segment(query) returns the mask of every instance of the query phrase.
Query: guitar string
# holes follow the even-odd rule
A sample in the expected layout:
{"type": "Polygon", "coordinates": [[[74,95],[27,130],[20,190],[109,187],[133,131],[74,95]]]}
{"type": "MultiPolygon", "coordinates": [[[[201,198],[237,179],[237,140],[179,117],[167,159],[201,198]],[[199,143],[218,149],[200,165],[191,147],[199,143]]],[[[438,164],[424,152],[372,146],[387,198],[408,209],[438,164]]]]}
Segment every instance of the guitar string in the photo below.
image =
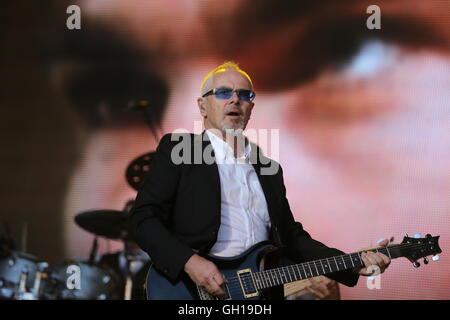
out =
{"type": "MultiPolygon", "coordinates": [[[[287,266],[270,269],[254,272],[253,271],[253,275],[263,273],[265,273],[264,276],[271,276],[272,279],[266,280],[264,281],[270,283],[271,282],[275,283],[273,277],[274,275],[278,283],[278,275],[282,281],[281,276],[274,273],[280,270],[285,270],[290,267],[297,266],[302,265],[300,266],[309,265],[307,266],[315,265],[323,260],[326,260],[336,258],[351,260],[349,256],[357,255],[359,259],[360,256],[358,252],[354,252],[356,253],[347,254],[334,257],[325,258],[308,262],[287,266]],[[273,274],[267,274],[271,272],[273,274]]],[[[227,282],[227,285],[233,284],[237,284],[241,285],[240,280],[244,282],[250,280],[252,277],[252,273],[247,275],[242,275],[239,280],[239,276],[234,276],[230,278],[226,278],[227,282]]],[[[390,247],[393,248],[398,248],[405,249],[416,246],[418,249],[422,247],[426,247],[430,243],[426,243],[418,245],[413,243],[409,244],[401,244],[390,247]]],[[[313,275],[309,277],[303,266],[303,271],[307,277],[303,279],[305,279],[314,277],[313,271],[309,274],[313,275]]],[[[365,251],[373,251],[377,250],[386,249],[386,247],[380,247],[379,249],[369,250],[365,251]]],[[[331,272],[327,272],[323,274],[335,272],[331,270],[331,272]]],[[[290,274],[292,271],[287,270],[290,274]]],[[[296,275],[295,269],[293,274],[296,275]]],[[[275,286],[283,284],[283,283],[279,284],[273,286],[275,286]]],[[[302,276],[301,272],[298,273],[302,276]]],[[[338,271],[341,271],[338,267],[338,271]]],[[[336,266],[338,264],[334,263],[336,266]]],[[[285,276],[286,280],[288,278],[285,276]]]]}
{"type": "MultiPolygon", "coordinates": [[[[245,288],[249,289],[246,282],[248,280],[253,276],[249,273],[248,275],[244,275],[240,277],[242,281],[242,285],[238,276],[227,279],[228,281],[226,284],[228,288],[227,289],[230,298],[235,295],[245,295],[245,288]],[[243,291],[244,288],[244,293],[243,291]]],[[[390,247],[405,249],[411,247],[418,247],[415,249],[419,249],[427,246],[430,243],[425,243],[418,245],[413,243],[411,244],[401,244],[390,247]]],[[[339,258],[344,257],[349,258],[349,256],[356,255],[359,257],[359,251],[354,253],[348,254],[335,257],[326,258],[309,262],[303,263],[302,264],[309,264],[326,259],[335,258],[339,258]]],[[[272,271],[270,270],[275,270],[279,269],[288,268],[289,266],[284,267],[260,271],[257,273],[263,272],[267,273],[272,271]]],[[[374,251],[384,249],[387,247],[380,247],[382,248],[371,250],[366,251],[374,251]]],[[[264,288],[258,288],[256,285],[255,293],[264,288]]],[[[274,282],[273,276],[277,277],[277,274],[272,274],[272,282],[276,283],[274,282]]],[[[282,285],[283,283],[275,285],[270,285],[268,288],[279,285],[282,285]]],[[[308,277],[304,279],[312,278],[308,277]]],[[[269,284],[271,283],[266,280],[269,284]]],[[[294,273],[295,275],[295,270],[294,273]]]]}

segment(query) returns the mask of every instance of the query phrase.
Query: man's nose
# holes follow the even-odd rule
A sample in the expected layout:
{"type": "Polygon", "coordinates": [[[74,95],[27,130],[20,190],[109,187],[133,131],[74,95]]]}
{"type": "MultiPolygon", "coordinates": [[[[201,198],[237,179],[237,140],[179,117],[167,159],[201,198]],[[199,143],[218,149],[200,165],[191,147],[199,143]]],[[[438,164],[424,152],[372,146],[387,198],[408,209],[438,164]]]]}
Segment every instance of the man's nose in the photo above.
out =
{"type": "Polygon", "coordinates": [[[233,91],[231,98],[231,101],[235,103],[235,104],[240,102],[239,96],[238,95],[236,91],[233,91]]]}

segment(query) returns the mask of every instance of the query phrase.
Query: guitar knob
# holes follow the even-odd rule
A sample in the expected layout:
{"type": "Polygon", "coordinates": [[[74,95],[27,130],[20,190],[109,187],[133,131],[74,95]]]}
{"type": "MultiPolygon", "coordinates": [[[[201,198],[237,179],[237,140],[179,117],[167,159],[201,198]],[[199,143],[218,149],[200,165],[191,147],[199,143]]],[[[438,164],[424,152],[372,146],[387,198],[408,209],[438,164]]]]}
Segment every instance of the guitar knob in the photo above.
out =
{"type": "Polygon", "coordinates": [[[436,255],[432,257],[432,260],[435,261],[439,261],[440,260],[440,256],[438,255],[436,255]]]}
{"type": "Polygon", "coordinates": [[[429,262],[429,260],[425,257],[423,261],[424,261],[424,264],[428,264],[429,262]]]}
{"type": "Polygon", "coordinates": [[[416,238],[422,238],[422,235],[418,233],[416,234],[414,234],[414,238],[418,239],[416,238]]]}
{"type": "Polygon", "coordinates": [[[420,263],[416,261],[416,262],[413,263],[413,267],[416,268],[420,267],[420,263]]]}

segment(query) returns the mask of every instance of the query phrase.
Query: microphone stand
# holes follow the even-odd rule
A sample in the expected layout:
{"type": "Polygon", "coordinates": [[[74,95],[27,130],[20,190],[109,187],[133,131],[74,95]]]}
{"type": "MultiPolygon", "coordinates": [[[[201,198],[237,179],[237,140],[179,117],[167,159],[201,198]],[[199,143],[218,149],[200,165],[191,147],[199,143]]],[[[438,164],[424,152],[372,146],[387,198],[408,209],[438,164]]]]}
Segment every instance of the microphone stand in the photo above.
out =
{"type": "Polygon", "coordinates": [[[155,126],[153,126],[147,111],[148,108],[150,108],[150,104],[148,100],[142,99],[144,100],[139,100],[137,101],[133,100],[129,101],[128,106],[126,109],[128,112],[135,111],[140,111],[147,126],[150,130],[154,137],[157,138],[158,136],[155,126]]]}

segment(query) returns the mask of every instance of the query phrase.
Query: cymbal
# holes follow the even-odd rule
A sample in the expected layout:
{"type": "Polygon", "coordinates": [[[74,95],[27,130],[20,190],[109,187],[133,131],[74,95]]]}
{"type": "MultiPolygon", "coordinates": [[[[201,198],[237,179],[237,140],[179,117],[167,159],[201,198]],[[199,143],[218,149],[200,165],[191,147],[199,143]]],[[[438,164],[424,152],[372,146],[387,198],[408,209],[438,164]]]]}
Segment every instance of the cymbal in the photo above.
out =
{"type": "Polygon", "coordinates": [[[75,223],[83,229],[93,234],[111,239],[128,239],[127,216],[126,212],[114,210],[94,210],[80,213],[75,216],[75,223]]]}
{"type": "Polygon", "coordinates": [[[153,159],[156,152],[150,152],[140,156],[132,161],[128,166],[126,172],[126,179],[130,186],[138,191],[144,180],[145,176],[150,169],[150,164],[152,159],[153,159]]]}

